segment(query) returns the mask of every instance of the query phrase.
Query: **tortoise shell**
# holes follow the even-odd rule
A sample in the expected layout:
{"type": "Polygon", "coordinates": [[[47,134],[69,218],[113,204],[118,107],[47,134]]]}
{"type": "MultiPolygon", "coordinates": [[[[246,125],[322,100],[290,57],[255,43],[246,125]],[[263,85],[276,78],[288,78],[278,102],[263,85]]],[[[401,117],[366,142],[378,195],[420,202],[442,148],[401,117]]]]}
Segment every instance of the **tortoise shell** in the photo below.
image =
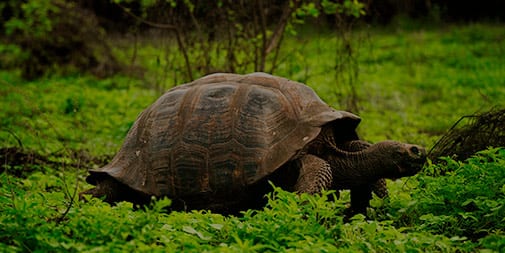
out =
{"type": "Polygon", "coordinates": [[[186,196],[207,193],[233,192],[252,184],[272,173],[287,162],[296,158],[321,131],[321,126],[331,122],[340,122],[347,125],[348,135],[358,139],[354,131],[360,120],[358,116],[347,112],[334,110],[321,100],[311,88],[303,84],[263,73],[255,73],[244,75],[219,73],[207,76],[192,82],[171,89],[163,95],[153,104],[141,113],[128,133],[123,146],[110,163],[102,168],[91,170],[87,181],[92,184],[96,184],[96,177],[105,173],[135,190],[154,196],[186,196]]]}

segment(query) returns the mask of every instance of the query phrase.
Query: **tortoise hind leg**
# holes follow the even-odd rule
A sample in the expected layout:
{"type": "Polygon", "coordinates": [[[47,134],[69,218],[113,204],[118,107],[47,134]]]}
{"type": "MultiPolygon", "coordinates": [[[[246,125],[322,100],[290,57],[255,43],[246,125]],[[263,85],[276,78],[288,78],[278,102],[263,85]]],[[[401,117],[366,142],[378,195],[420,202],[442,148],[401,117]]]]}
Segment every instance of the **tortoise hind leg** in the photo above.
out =
{"type": "Polygon", "coordinates": [[[82,200],[82,195],[88,194],[96,198],[104,198],[104,201],[112,204],[122,200],[120,191],[125,187],[117,181],[112,178],[108,176],[97,180],[96,187],[93,188],[80,193],[80,197],[82,200]]]}
{"type": "Polygon", "coordinates": [[[122,201],[128,201],[133,203],[137,205],[144,205],[150,203],[150,197],[147,195],[134,190],[121,183],[108,175],[97,180],[96,187],[80,193],[80,199],[83,199],[83,195],[89,194],[97,198],[104,198],[104,201],[110,204],[122,201]]]}

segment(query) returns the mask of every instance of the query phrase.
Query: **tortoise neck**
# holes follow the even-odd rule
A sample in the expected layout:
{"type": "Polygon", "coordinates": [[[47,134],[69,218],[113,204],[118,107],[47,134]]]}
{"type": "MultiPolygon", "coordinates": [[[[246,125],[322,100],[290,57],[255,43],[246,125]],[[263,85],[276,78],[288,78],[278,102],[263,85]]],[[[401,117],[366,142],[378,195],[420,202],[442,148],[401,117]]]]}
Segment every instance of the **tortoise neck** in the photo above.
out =
{"type": "Polygon", "coordinates": [[[376,143],[378,144],[371,145],[359,151],[349,151],[343,150],[335,146],[333,147],[336,152],[332,152],[328,160],[333,170],[334,178],[344,179],[351,178],[358,181],[374,181],[380,178],[385,177],[389,174],[388,171],[395,168],[396,166],[393,160],[385,155],[387,153],[383,143],[376,143]]]}

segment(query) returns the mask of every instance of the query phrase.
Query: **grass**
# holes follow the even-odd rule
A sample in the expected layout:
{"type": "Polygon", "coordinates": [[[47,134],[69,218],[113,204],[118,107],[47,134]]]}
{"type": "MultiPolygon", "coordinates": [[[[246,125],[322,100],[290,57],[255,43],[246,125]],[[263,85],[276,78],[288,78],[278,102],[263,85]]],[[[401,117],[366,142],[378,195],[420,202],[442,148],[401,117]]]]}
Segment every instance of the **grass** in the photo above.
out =
{"type": "MultiPolygon", "coordinates": [[[[429,146],[461,116],[472,114],[478,111],[484,111],[496,106],[503,106],[505,94],[505,63],[501,57],[505,51],[505,32],[502,27],[496,26],[471,25],[463,27],[455,27],[451,26],[439,29],[408,31],[384,31],[380,32],[368,31],[369,36],[361,39],[366,41],[359,49],[359,81],[355,85],[358,91],[361,109],[359,113],[363,120],[360,132],[364,138],[374,141],[385,139],[398,139],[422,144],[429,146]]],[[[307,83],[315,88],[325,101],[338,108],[342,106],[341,102],[347,95],[342,87],[346,87],[347,83],[335,83],[333,76],[326,73],[333,73],[334,38],[316,37],[313,44],[313,38],[307,38],[310,42],[301,54],[305,55],[318,54],[308,60],[311,67],[305,79],[307,83]]]]}
{"type": "MultiPolygon", "coordinates": [[[[408,180],[388,181],[391,198],[373,199],[368,218],[357,216],[349,223],[343,223],[342,215],[349,197],[345,192],[339,201],[326,201],[332,191],[319,196],[296,195],[277,189],[264,210],[247,212],[241,217],[226,217],[204,211],[163,213],[170,200],[161,200],[146,210],[134,211],[132,205],[127,203],[111,206],[95,198],[85,202],[76,201],[76,193],[89,187],[84,181],[86,164],[79,164],[81,156],[69,156],[74,153],[109,160],[119,148],[126,133],[138,114],[158,97],[162,91],[175,85],[182,79],[175,70],[165,74],[168,64],[159,45],[145,41],[139,47],[136,63],[148,67],[145,81],[121,76],[100,80],[87,76],[52,76],[29,82],[21,80],[15,70],[0,70],[0,147],[19,146],[42,154],[57,162],[31,166],[30,173],[17,174],[15,170],[28,170],[27,165],[13,165],[3,161],[0,177],[0,252],[46,251],[85,252],[122,251],[247,252],[268,251],[311,252],[503,252],[505,248],[505,187],[505,150],[499,148],[487,150],[464,162],[447,159],[445,165],[427,165],[422,173],[408,180]]],[[[359,114],[363,120],[358,130],[363,139],[374,142],[386,139],[392,139],[425,145],[429,148],[461,116],[505,105],[505,31],[500,25],[474,24],[463,26],[450,25],[442,27],[410,30],[374,29],[356,34],[355,40],[364,42],[358,49],[359,79],[354,83],[359,99],[359,114]]],[[[275,74],[308,83],[329,105],[342,109],[349,94],[348,78],[335,78],[336,38],[328,32],[303,31],[300,36],[287,38],[280,56],[281,61],[275,74]]],[[[123,58],[128,59],[131,48],[122,46],[123,58]]]]}
{"type": "MultiPolygon", "coordinates": [[[[122,77],[106,80],[98,80],[88,77],[64,77],[53,79],[45,79],[27,83],[16,79],[7,82],[0,87],[0,92],[3,98],[0,116],[1,129],[0,136],[2,141],[1,146],[12,146],[20,142],[24,147],[37,150],[44,153],[53,153],[67,148],[89,150],[93,155],[110,154],[119,148],[126,133],[143,107],[153,102],[158,94],[152,90],[135,87],[134,81],[122,77]]],[[[9,73],[3,73],[5,79],[12,78],[9,73]]]]}

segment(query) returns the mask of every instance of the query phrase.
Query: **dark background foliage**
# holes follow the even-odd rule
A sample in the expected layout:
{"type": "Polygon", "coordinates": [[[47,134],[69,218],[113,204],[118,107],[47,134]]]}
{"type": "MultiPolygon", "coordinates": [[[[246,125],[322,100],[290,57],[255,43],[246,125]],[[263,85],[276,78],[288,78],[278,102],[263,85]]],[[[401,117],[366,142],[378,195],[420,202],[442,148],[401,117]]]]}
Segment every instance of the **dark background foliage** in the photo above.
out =
{"type": "MultiPolygon", "coordinates": [[[[187,79],[195,79],[195,71],[207,73],[224,70],[234,72],[243,71],[245,65],[253,64],[256,71],[266,71],[266,58],[271,54],[275,54],[281,43],[283,34],[288,24],[302,20],[312,23],[316,26],[333,27],[337,30],[344,30],[356,18],[349,12],[328,11],[328,3],[344,5],[352,1],[304,1],[300,0],[250,1],[184,1],[180,0],[162,1],[110,1],[90,0],[68,1],[62,0],[40,1],[19,1],[11,0],[0,3],[0,13],[1,33],[5,35],[1,40],[5,43],[15,45],[23,53],[9,57],[1,57],[0,66],[4,68],[20,67],[25,78],[32,79],[57,70],[64,73],[79,71],[89,72],[99,77],[109,76],[118,73],[132,73],[132,69],[117,60],[106,40],[107,36],[122,34],[137,34],[155,27],[170,30],[170,35],[176,38],[180,51],[185,57],[185,70],[187,79]],[[191,51],[194,45],[205,48],[204,52],[211,51],[209,42],[227,40],[226,54],[228,62],[226,66],[216,68],[212,63],[209,55],[200,55],[202,62],[191,61],[191,51]],[[251,54],[250,62],[236,59],[239,53],[251,54]],[[314,15],[314,9],[319,9],[322,15],[314,15]],[[258,35],[262,36],[261,41],[253,42],[258,35]],[[312,6],[308,12],[306,6],[312,6]],[[342,26],[342,19],[346,24],[342,26]]],[[[389,24],[400,18],[412,18],[429,22],[467,22],[480,20],[503,21],[505,17],[505,2],[496,0],[473,1],[413,0],[401,1],[397,0],[373,1],[375,0],[362,1],[362,9],[366,14],[360,19],[361,23],[389,24]]],[[[273,72],[275,61],[269,72],[273,72]]],[[[8,51],[13,49],[7,48],[0,51],[8,51]]]]}

